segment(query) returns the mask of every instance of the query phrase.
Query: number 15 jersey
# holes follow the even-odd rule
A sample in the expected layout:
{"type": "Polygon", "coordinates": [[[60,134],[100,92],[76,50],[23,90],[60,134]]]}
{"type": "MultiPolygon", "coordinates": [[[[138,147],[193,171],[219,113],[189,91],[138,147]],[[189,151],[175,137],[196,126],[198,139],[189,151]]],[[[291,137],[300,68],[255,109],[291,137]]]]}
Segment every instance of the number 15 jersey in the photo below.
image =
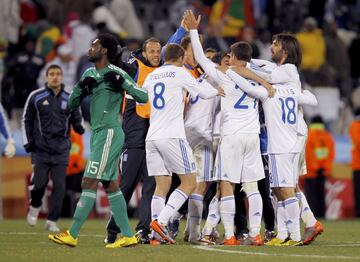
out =
{"type": "Polygon", "coordinates": [[[186,139],[184,124],[184,95],[187,90],[193,98],[198,95],[202,98],[207,99],[215,97],[217,93],[216,89],[210,88],[205,90],[199,87],[199,84],[193,76],[182,67],[165,64],[148,75],[142,87],[148,91],[150,106],[151,104],[150,119],[150,126],[147,134],[146,141],[173,138],[179,138],[186,139]]]}

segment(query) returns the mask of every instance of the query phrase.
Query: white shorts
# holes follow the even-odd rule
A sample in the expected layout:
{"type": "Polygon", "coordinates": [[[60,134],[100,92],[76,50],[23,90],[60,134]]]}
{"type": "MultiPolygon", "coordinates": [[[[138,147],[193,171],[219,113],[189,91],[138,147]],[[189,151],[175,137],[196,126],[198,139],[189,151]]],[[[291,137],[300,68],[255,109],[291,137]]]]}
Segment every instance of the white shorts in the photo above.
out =
{"type": "Polygon", "coordinates": [[[306,158],[305,153],[307,137],[305,136],[304,136],[300,139],[302,140],[301,142],[303,145],[301,153],[300,151],[299,160],[299,176],[306,175],[307,173],[306,158]]]}
{"type": "Polygon", "coordinates": [[[300,153],[289,153],[287,154],[269,154],[270,179],[270,184],[271,188],[284,187],[295,187],[297,183],[299,171],[299,159],[300,153]]]}
{"type": "Polygon", "coordinates": [[[196,166],[193,155],[192,151],[188,143],[185,139],[178,139],[166,139],[158,140],[146,141],[146,159],[148,172],[149,176],[154,176],[171,175],[172,173],[181,174],[188,174],[196,172],[196,166]]]}
{"type": "Polygon", "coordinates": [[[197,172],[196,181],[199,182],[208,182],[212,181],[213,163],[214,159],[213,161],[212,141],[209,141],[206,146],[204,143],[197,146],[193,149],[193,152],[197,167],[197,172]]]}
{"type": "Polygon", "coordinates": [[[228,181],[232,183],[249,182],[254,182],[262,179],[265,177],[263,165],[261,157],[259,137],[258,134],[238,134],[236,135],[224,136],[220,141],[216,157],[214,168],[214,180],[221,180],[228,181]]]}

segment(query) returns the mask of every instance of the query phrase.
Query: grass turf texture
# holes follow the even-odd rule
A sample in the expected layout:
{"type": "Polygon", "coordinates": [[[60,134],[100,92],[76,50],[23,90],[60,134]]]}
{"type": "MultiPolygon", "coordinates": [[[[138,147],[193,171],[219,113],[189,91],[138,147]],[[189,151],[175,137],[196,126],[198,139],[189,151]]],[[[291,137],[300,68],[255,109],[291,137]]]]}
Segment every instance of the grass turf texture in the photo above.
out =
{"type": "MultiPolygon", "coordinates": [[[[60,262],[81,261],[160,261],[216,261],[221,262],[246,260],[247,261],[313,261],[360,261],[360,220],[334,221],[324,221],[325,232],[321,235],[310,246],[294,247],[244,247],[240,246],[232,247],[217,246],[211,247],[196,246],[183,242],[181,233],[177,238],[177,244],[170,246],[160,246],[140,245],[128,248],[106,249],[104,242],[106,220],[90,220],[86,221],[80,233],[78,246],[73,248],[53,243],[48,240],[48,232],[44,230],[44,220],[39,220],[37,226],[32,228],[27,225],[25,220],[5,220],[0,222],[0,261],[56,261],[60,262]]],[[[61,220],[58,224],[63,229],[68,228],[72,220],[61,220]]],[[[183,219],[181,231],[182,232],[185,221],[183,219]]],[[[136,221],[132,219],[132,225],[135,226],[136,221]]]]}

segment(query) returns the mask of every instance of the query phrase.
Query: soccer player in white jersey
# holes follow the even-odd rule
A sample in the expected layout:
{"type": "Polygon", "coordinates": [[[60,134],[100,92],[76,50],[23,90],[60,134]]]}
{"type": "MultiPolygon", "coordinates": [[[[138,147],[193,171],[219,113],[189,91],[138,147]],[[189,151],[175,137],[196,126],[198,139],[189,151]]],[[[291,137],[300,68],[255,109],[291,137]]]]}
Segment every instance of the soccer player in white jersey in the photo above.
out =
{"type": "MultiPolygon", "coordinates": [[[[275,63],[264,60],[252,59],[250,63],[246,66],[251,70],[271,83],[276,83],[280,84],[293,83],[301,87],[298,72],[294,66],[288,63],[283,62],[287,60],[282,59],[286,54],[283,49],[276,52],[272,52],[273,60],[279,62],[275,63]]],[[[300,214],[301,218],[305,224],[305,231],[301,241],[306,245],[310,244],[314,239],[324,231],[322,224],[315,218],[305,196],[301,191],[301,190],[297,184],[295,190],[300,206],[300,214]]],[[[298,107],[298,121],[297,125],[298,145],[300,151],[299,164],[299,175],[303,175],[307,172],[306,167],[306,163],[304,155],[307,137],[307,132],[308,132],[306,123],[303,117],[301,106],[298,107]]],[[[242,75],[246,75],[246,70],[237,68],[235,71],[242,75]]],[[[317,105],[316,97],[312,96],[311,106],[317,105]]],[[[272,48],[276,49],[277,41],[277,36],[275,36],[273,46],[272,48]]],[[[278,238],[273,241],[276,245],[282,240],[278,238]]],[[[285,232],[286,226],[280,224],[280,228],[285,232]]],[[[282,209],[284,208],[280,206],[280,214],[283,214],[282,209]]],[[[277,236],[281,237],[281,233],[277,236]]]]}
{"type": "MultiPolygon", "coordinates": [[[[215,163],[214,173],[219,177],[221,197],[220,204],[220,211],[221,219],[224,225],[225,231],[224,245],[237,245],[238,243],[234,234],[234,217],[235,211],[234,184],[242,182],[244,190],[247,196],[249,203],[250,244],[255,245],[260,245],[263,243],[260,233],[262,210],[262,200],[257,187],[257,181],[264,178],[264,171],[261,158],[259,140],[260,128],[258,114],[257,101],[253,98],[249,97],[228,77],[216,69],[217,65],[205,57],[202,48],[197,30],[197,20],[191,11],[186,11],[184,15],[184,21],[189,30],[195,58],[208,75],[224,88],[227,97],[221,98],[221,139],[216,158],[215,163]]],[[[237,56],[234,56],[230,58],[230,65],[237,64],[241,58],[237,56]]],[[[240,44],[236,44],[231,47],[232,52],[237,53],[243,46],[240,44]]],[[[246,85],[251,88],[251,84],[247,80],[243,79],[246,85]]],[[[249,61],[251,57],[251,51],[248,57],[249,61]]]]}
{"type": "Polygon", "coordinates": [[[166,241],[171,244],[175,243],[168,233],[166,226],[171,218],[187,199],[193,191],[195,187],[195,176],[196,166],[191,149],[186,139],[185,133],[183,116],[184,106],[183,97],[185,91],[189,92],[193,97],[199,96],[206,99],[225,94],[221,88],[215,89],[213,88],[204,90],[198,87],[196,80],[182,67],[184,56],[184,49],[180,46],[176,44],[169,44],[164,51],[164,65],[149,74],[142,86],[148,91],[151,108],[150,119],[150,125],[146,139],[146,155],[148,171],[150,176],[155,176],[156,186],[151,205],[152,213],[152,218],[151,227],[156,232],[166,241]],[[170,187],[172,173],[178,174],[181,181],[180,185],[170,196],[165,206],[165,199],[170,187]]]}
{"type": "Polygon", "coordinates": [[[309,92],[301,92],[301,86],[297,72],[297,67],[301,61],[301,52],[297,40],[292,36],[288,34],[279,34],[274,37],[272,48],[273,60],[279,64],[284,65],[283,72],[272,76],[286,77],[285,73],[289,74],[292,80],[283,84],[274,84],[276,91],[274,99],[267,99],[267,91],[261,87],[248,88],[244,85],[242,85],[243,79],[232,70],[227,70],[226,74],[234,80],[244,91],[253,96],[258,97],[262,100],[269,140],[269,150],[271,169],[271,186],[278,200],[277,218],[278,236],[266,244],[269,245],[285,245],[290,246],[297,245],[301,245],[300,226],[299,220],[300,212],[298,201],[295,195],[295,188],[297,183],[299,158],[301,150],[299,143],[297,128],[298,121],[298,104],[312,104],[316,98],[309,92]]]}

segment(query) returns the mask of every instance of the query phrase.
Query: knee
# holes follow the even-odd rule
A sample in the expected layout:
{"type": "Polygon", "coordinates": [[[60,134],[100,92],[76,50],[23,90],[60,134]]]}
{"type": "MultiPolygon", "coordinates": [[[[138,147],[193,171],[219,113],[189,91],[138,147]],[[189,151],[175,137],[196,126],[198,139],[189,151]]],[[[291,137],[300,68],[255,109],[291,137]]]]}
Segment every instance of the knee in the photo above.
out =
{"type": "Polygon", "coordinates": [[[118,191],[119,190],[118,183],[114,182],[116,181],[111,181],[104,189],[107,194],[112,193],[114,193],[118,191]]]}
{"type": "Polygon", "coordinates": [[[259,191],[258,188],[257,182],[245,182],[244,184],[243,182],[242,188],[241,190],[245,192],[246,195],[248,195],[252,193],[258,192],[259,191]]]}
{"type": "Polygon", "coordinates": [[[221,181],[220,184],[220,191],[221,197],[229,196],[234,194],[234,192],[232,184],[228,181],[221,181]]]}

